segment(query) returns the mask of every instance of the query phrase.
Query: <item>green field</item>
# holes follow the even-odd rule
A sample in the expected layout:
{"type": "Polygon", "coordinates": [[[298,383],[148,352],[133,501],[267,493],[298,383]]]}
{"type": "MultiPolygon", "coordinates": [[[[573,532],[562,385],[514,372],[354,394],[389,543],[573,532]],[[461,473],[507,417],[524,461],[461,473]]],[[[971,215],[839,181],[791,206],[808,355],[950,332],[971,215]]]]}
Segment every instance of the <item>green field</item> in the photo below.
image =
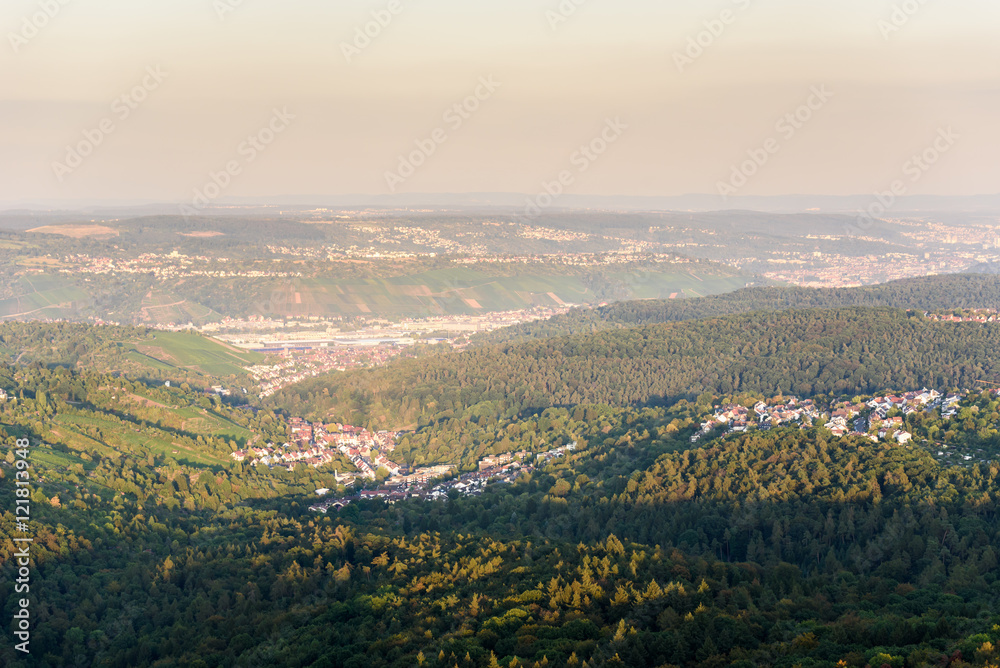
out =
{"type": "Polygon", "coordinates": [[[242,351],[214,340],[194,334],[179,332],[156,332],[153,341],[135,342],[133,351],[127,356],[138,363],[160,369],[172,368],[193,371],[203,375],[218,377],[239,376],[244,374],[244,367],[264,361],[265,357],[257,353],[242,351]]]}
{"type": "Polygon", "coordinates": [[[188,300],[169,291],[163,290],[152,290],[142,299],[139,321],[153,325],[182,324],[191,323],[195,325],[200,325],[219,320],[221,316],[211,309],[194,301],[188,300]]]}
{"type": "MultiPolygon", "coordinates": [[[[59,415],[55,419],[59,433],[63,436],[63,442],[74,450],[106,456],[120,456],[120,449],[124,446],[154,453],[179,463],[207,466],[225,466],[227,461],[208,452],[165,439],[167,432],[152,429],[148,433],[119,424],[111,420],[88,416],[66,415],[59,415]],[[95,427],[101,430],[103,437],[102,441],[97,441],[84,433],[88,427],[95,427]]],[[[59,453],[49,450],[49,457],[64,455],[59,453]]],[[[201,434],[219,433],[206,431],[201,434]]],[[[73,457],[75,461],[84,462],[73,457]]]]}
{"type": "Polygon", "coordinates": [[[57,364],[71,368],[124,372],[143,379],[163,382],[169,380],[177,385],[187,382],[201,388],[221,384],[231,389],[239,382],[241,387],[249,383],[246,367],[266,361],[266,356],[234,347],[220,341],[189,331],[171,332],[115,325],[94,326],[66,323],[38,323],[0,322],[0,361],[25,363],[57,364]]]}
{"type": "Polygon", "coordinates": [[[33,451],[32,458],[37,461],[49,466],[58,467],[67,469],[71,466],[78,464],[82,465],[86,469],[93,468],[93,464],[82,459],[72,454],[51,449],[45,448],[38,448],[33,451]]]}
{"type": "Polygon", "coordinates": [[[192,407],[174,408],[173,413],[183,420],[182,429],[187,432],[224,437],[245,441],[252,437],[252,432],[210,411],[192,407]]]}
{"type": "Polygon", "coordinates": [[[0,300],[0,319],[11,318],[63,318],[75,316],[82,307],[89,303],[91,296],[62,277],[43,274],[33,274],[20,277],[13,288],[16,296],[0,300]]]}
{"type": "Polygon", "coordinates": [[[61,438],[63,442],[72,449],[81,452],[94,453],[104,456],[115,453],[114,449],[82,432],[88,427],[107,428],[118,428],[113,423],[89,417],[58,415],[54,421],[58,426],[53,429],[61,438]]]}

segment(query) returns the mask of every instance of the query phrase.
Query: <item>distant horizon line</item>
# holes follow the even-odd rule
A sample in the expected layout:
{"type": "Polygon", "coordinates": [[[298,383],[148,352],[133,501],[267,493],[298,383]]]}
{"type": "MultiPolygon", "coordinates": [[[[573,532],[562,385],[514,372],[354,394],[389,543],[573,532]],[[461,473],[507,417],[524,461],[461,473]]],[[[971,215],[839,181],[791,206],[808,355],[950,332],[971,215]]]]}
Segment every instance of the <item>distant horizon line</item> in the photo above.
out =
{"type": "MultiPolygon", "coordinates": [[[[590,195],[566,194],[554,199],[523,193],[497,192],[429,193],[322,195],[285,195],[220,198],[197,211],[199,215],[220,215],[235,207],[242,210],[282,207],[301,208],[408,208],[417,207],[450,208],[531,209],[534,216],[546,213],[563,213],[574,210],[691,212],[754,211],[765,213],[857,213],[880,201],[880,194],[830,195],[804,194],[772,195],[746,195],[724,198],[716,194],[654,195],[590,195]]],[[[29,199],[0,202],[0,215],[23,213],[69,214],[88,211],[136,209],[137,215],[170,215],[171,211],[182,216],[181,206],[191,207],[188,202],[157,199],[29,199]]],[[[1000,212],[1000,193],[969,195],[909,195],[893,198],[885,208],[885,217],[891,217],[893,213],[932,212],[978,213],[1000,212]]]]}

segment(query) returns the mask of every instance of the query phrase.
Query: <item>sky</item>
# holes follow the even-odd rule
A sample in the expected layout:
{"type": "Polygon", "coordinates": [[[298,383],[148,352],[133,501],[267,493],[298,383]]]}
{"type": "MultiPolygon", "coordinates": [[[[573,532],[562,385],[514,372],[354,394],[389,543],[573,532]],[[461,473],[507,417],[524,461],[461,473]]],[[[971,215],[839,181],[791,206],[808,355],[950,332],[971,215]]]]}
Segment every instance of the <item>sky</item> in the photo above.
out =
{"type": "Polygon", "coordinates": [[[360,0],[3,0],[0,20],[0,204],[73,200],[187,202],[195,207],[243,196],[495,192],[670,196],[691,193],[745,195],[897,193],[955,195],[1000,193],[1000,3],[991,0],[360,0]]]}

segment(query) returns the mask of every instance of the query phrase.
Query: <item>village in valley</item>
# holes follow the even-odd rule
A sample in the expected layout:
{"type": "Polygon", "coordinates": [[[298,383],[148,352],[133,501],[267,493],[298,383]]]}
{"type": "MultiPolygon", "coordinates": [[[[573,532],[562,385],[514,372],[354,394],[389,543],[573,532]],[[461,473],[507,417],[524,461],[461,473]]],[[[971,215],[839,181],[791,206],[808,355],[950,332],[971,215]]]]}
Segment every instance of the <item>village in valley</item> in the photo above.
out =
{"type": "MultiPolygon", "coordinates": [[[[359,499],[379,499],[392,503],[409,499],[437,500],[482,494],[488,483],[508,483],[578,449],[576,441],[539,453],[523,451],[487,455],[478,462],[478,470],[459,474],[453,463],[415,468],[395,462],[392,455],[405,431],[371,431],[363,427],[337,423],[312,423],[297,416],[289,419],[290,441],[282,444],[268,443],[231,453],[235,461],[292,471],[301,465],[317,468],[350,465],[352,471],[335,470],[336,483],[348,490],[344,495],[333,494],[326,488],[315,490],[321,501],[309,506],[311,511],[324,513],[340,509],[359,499]]],[[[732,434],[783,427],[824,427],[835,437],[857,437],[906,447],[915,438],[906,428],[906,417],[917,412],[929,414],[935,411],[944,421],[956,417],[968,392],[943,393],[925,388],[896,394],[868,397],[822,405],[814,400],[785,396],[759,401],[753,405],[729,404],[717,406],[690,439],[692,443],[732,434]]],[[[960,452],[940,443],[930,444],[937,459],[971,463],[985,459],[983,453],[960,452]]],[[[1000,395],[1000,390],[992,389],[993,395],[1000,395]]]]}
{"type": "MultiPolygon", "coordinates": [[[[424,500],[443,500],[456,496],[477,496],[482,494],[488,484],[513,484],[521,475],[530,473],[541,467],[576,450],[578,444],[575,442],[535,454],[525,451],[486,456],[478,462],[478,470],[453,477],[455,467],[448,465],[419,469],[412,474],[395,476],[386,480],[380,488],[362,490],[358,494],[332,499],[310,506],[310,510],[325,513],[331,509],[338,510],[358,499],[380,499],[392,503],[409,499],[424,500]]],[[[330,490],[317,490],[317,494],[324,494],[330,490]]]]}
{"type": "MultiPolygon", "coordinates": [[[[535,454],[525,451],[488,455],[479,461],[478,470],[453,477],[457,466],[447,464],[412,469],[389,458],[404,432],[390,431],[370,431],[366,428],[337,423],[325,425],[294,417],[289,420],[291,438],[289,442],[279,445],[271,443],[232,452],[231,457],[238,462],[271,467],[283,467],[290,471],[301,465],[317,468],[348,460],[356,471],[334,473],[338,484],[350,487],[358,483],[369,484],[381,481],[379,488],[362,490],[356,495],[328,499],[309,508],[324,513],[331,507],[341,507],[357,499],[382,499],[392,502],[408,499],[444,499],[452,492],[465,496],[479,495],[490,481],[512,483],[521,475],[577,449],[575,442],[535,454]]],[[[317,495],[326,496],[331,490],[325,488],[317,490],[317,495]]]]}
{"type": "Polygon", "coordinates": [[[261,399],[269,397],[282,389],[302,380],[332,371],[345,371],[357,368],[383,366],[393,359],[407,352],[407,346],[391,343],[362,346],[304,347],[300,349],[285,348],[262,351],[278,355],[278,359],[249,367],[247,371],[260,388],[258,395],[261,399]]]}
{"type": "Polygon", "coordinates": [[[407,469],[395,463],[385,454],[392,452],[402,432],[384,431],[372,432],[364,428],[336,423],[328,425],[309,422],[301,418],[294,417],[289,420],[291,440],[279,446],[273,443],[234,452],[231,456],[238,462],[248,461],[250,465],[282,466],[292,471],[299,463],[316,468],[346,459],[355,467],[357,474],[337,475],[337,480],[350,485],[358,478],[376,481],[379,468],[384,468],[389,475],[398,476],[407,469]]]}

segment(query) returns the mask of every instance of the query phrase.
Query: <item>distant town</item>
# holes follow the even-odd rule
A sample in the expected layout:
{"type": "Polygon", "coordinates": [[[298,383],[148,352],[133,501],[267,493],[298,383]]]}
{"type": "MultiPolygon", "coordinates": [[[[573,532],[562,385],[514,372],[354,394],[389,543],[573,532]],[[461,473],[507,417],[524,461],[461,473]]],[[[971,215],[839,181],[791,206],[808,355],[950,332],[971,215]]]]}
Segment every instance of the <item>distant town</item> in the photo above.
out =
{"type": "Polygon", "coordinates": [[[308,378],[332,371],[346,371],[350,369],[381,366],[406,352],[406,346],[399,344],[379,344],[372,346],[338,346],[331,348],[276,348],[265,351],[280,355],[280,360],[269,364],[260,364],[249,367],[248,371],[253,379],[259,384],[260,390],[258,396],[264,398],[271,396],[283,388],[308,378]]]}
{"type": "MultiPolygon", "coordinates": [[[[919,254],[905,253],[872,254],[863,256],[830,254],[811,252],[802,253],[786,252],[784,257],[776,257],[753,263],[756,268],[764,265],[760,273],[763,277],[804,287],[831,288],[857,287],[908,278],[963,272],[979,264],[1000,262],[1000,254],[965,250],[919,254]]],[[[725,262],[740,269],[748,269],[748,263],[738,259],[725,262]]]]}
{"type": "Polygon", "coordinates": [[[405,318],[396,323],[380,318],[361,319],[351,328],[345,328],[341,321],[315,317],[288,321],[257,317],[240,320],[230,318],[195,329],[235,346],[271,355],[267,362],[249,367],[248,372],[259,385],[259,398],[265,398],[296,382],[325,373],[385,365],[394,358],[407,354],[409,349],[418,343],[446,345],[455,348],[463,348],[467,343],[466,336],[527,322],[545,319],[567,312],[573,305],[567,304],[561,307],[544,307],[462,316],[434,316],[423,318],[405,318]]]}

